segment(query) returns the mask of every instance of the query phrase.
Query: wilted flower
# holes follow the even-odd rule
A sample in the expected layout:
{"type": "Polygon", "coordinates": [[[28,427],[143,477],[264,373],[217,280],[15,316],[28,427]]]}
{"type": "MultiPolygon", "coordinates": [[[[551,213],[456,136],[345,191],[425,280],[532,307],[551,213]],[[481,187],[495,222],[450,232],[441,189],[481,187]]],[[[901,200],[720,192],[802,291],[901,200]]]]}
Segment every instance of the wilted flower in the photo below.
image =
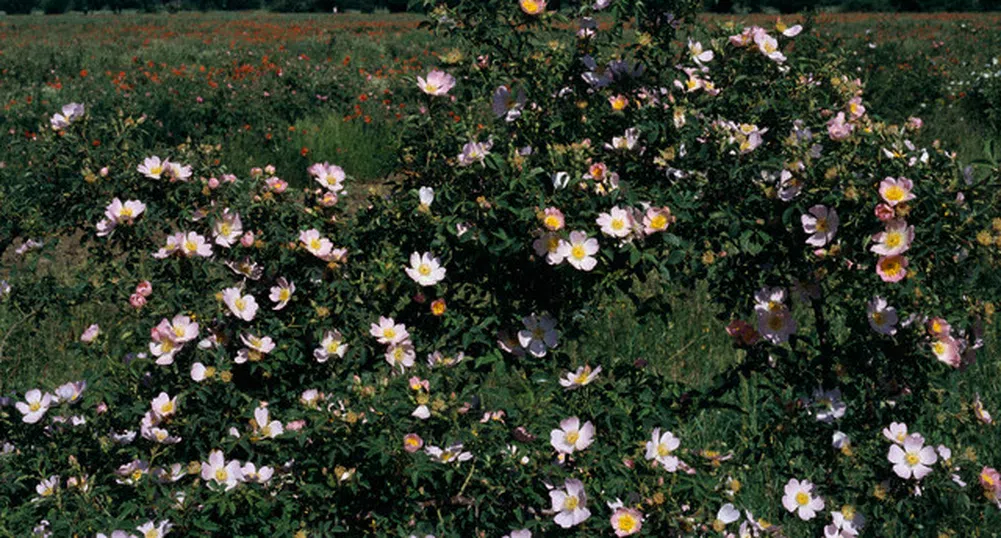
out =
{"type": "Polygon", "coordinates": [[[833,140],[837,141],[846,139],[850,136],[854,129],[854,124],[847,122],[843,112],[839,112],[835,117],[828,121],[827,125],[829,137],[833,140]]]}
{"type": "Polygon", "coordinates": [[[819,407],[815,414],[818,421],[826,423],[830,423],[837,419],[843,417],[847,409],[847,405],[842,401],[840,389],[835,389],[828,391],[819,388],[813,392],[813,403],[819,407]]]}
{"type": "Polygon", "coordinates": [[[463,147],[462,152],[457,156],[458,164],[463,167],[469,166],[475,163],[479,163],[483,164],[486,157],[490,152],[492,145],[492,141],[482,142],[478,142],[474,140],[466,143],[463,147]]]}
{"type": "Polygon", "coordinates": [[[285,432],[282,423],[277,420],[271,420],[268,408],[263,406],[255,409],[253,422],[255,431],[259,439],[267,439],[274,438],[285,432]]]}
{"type": "Polygon", "coordinates": [[[98,324],[92,324],[82,333],[80,337],[80,341],[84,343],[91,343],[97,338],[100,333],[100,328],[98,324]]]}
{"type": "Polygon", "coordinates": [[[296,290],[294,282],[288,281],[283,276],[276,280],[276,285],[270,288],[269,298],[272,302],[276,303],[272,310],[278,311],[283,309],[288,303],[296,290]]]}
{"type": "Polygon", "coordinates": [[[430,207],[434,200],[435,192],[433,188],[425,186],[421,186],[418,192],[420,204],[425,207],[430,207]]]}
{"type": "Polygon", "coordinates": [[[515,96],[507,85],[501,85],[494,92],[492,100],[492,112],[499,118],[503,118],[508,122],[512,122],[519,118],[526,102],[526,97],[524,92],[521,88],[515,96]]]}

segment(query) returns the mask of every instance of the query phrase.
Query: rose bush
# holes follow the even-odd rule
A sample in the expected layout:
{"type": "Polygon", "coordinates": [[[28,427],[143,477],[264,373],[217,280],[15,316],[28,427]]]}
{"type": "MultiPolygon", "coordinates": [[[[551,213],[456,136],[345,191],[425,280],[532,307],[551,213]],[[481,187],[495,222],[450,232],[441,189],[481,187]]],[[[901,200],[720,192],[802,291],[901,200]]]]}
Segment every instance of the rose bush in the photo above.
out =
{"type": "MultiPolygon", "coordinates": [[[[689,23],[693,2],[602,0],[559,13],[534,0],[507,3],[429,3],[429,28],[459,47],[410,86],[420,111],[406,118],[399,183],[349,211],[341,199],[354,187],[350,171],[325,161],[309,166],[310,188],[290,187],[277,169],[225,170],[197,143],[147,152],[139,120],[100,115],[74,103],[53,111],[41,142],[50,176],[43,206],[17,190],[19,223],[21,264],[2,296],[28,312],[52,301],[94,302],[117,312],[113,323],[89,328],[71,353],[101,367],[76,384],[25,388],[0,405],[0,507],[4,534],[144,535],[483,536],[611,535],[841,536],[988,535],[999,521],[999,450],[991,442],[990,404],[970,389],[970,372],[999,298],[998,168],[963,168],[946,147],[917,147],[910,139],[922,121],[886,125],[866,105],[864,87],[843,71],[843,59],[794,26],[701,28],[689,23]],[[638,320],[669,315],[669,290],[705,285],[740,354],[708,387],[689,387],[610,349],[584,349],[572,363],[566,349],[613,296],[635,303],[638,320]],[[30,272],[60,240],[46,229],[84,228],[83,246],[98,269],[72,287],[30,272]],[[122,165],[105,171],[92,158],[86,129],[116,133],[122,165]],[[78,180],[82,166],[103,170],[78,180]]],[[[25,157],[0,174],[31,174],[25,157]]]]}

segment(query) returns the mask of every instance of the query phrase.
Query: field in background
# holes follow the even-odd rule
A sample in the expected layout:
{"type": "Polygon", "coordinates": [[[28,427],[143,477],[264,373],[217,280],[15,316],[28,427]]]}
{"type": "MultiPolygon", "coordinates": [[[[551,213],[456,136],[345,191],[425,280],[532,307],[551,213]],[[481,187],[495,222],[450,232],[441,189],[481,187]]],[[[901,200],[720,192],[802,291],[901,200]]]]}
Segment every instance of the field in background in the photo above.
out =
{"type": "MultiPolygon", "coordinates": [[[[0,137],[31,137],[46,127],[47,118],[65,102],[85,102],[96,117],[119,115],[145,124],[148,153],[169,156],[171,149],[193,140],[206,145],[210,158],[241,176],[252,166],[276,165],[281,176],[300,188],[308,184],[305,166],[323,160],[340,163],[356,180],[349,187],[355,204],[388,180],[397,154],[397,119],[409,111],[414,77],[435,65],[472,61],[417,29],[415,16],[281,15],[266,13],[171,14],[7,17],[0,20],[0,123],[9,127],[0,137]]],[[[873,113],[894,122],[920,115],[928,126],[919,145],[939,139],[966,161],[983,157],[984,142],[1001,135],[970,99],[970,88],[1001,52],[1001,16],[980,14],[902,15],[839,15],[818,16],[812,31],[829,46],[854,50],[854,69],[867,84],[866,104],[873,113]]],[[[605,315],[577,345],[613,350],[698,386],[735,359],[726,335],[700,291],[678,291],[673,313],[640,324],[614,297],[608,298],[605,315]]],[[[80,378],[83,371],[103,366],[80,363],[75,354],[78,336],[88,324],[110,322],[127,312],[97,304],[59,304],[36,312],[16,312],[0,302],[0,393],[44,382],[49,385],[80,378]]],[[[80,250],[67,246],[42,269],[64,282],[92,277],[80,250]]],[[[11,272],[27,270],[11,251],[33,232],[29,214],[16,237],[0,238],[0,279],[11,272]]],[[[984,372],[980,378],[985,399],[996,406],[1001,400],[1001,372],[984,372]]],[[[750,16],[738,20],[771,26],[775,16],[750,16]]],[[[29,174],[7,173],[1,181],[37,181],[29,174]]],[[[733,18],[707,17],[706,23],[722,25],[733,18]]],[[[998,353],[997,332],[992,331],[991,353],[998,353]]]]}

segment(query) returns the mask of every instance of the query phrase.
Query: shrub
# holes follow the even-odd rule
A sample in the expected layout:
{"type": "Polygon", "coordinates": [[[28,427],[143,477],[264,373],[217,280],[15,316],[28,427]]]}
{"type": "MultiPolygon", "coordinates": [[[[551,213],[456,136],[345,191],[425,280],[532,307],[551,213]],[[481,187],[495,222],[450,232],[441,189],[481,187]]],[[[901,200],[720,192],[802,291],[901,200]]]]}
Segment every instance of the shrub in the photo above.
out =
{"type": "Polygon", "coordinates": [[[309,167],[311,188],[290,188],[272,166],[247,172],[220,168],[218,147],[191,142],[153,149],[143,143],[157,126],[138,118],[64,106],[33,142],[15,142],[4,178],[32,173],[38,182],[2,181],[5,202],[20,208],[18,229],[41,241],[18,243],[24,265],[2,294],[21,311],[91,300],[110,311],[109,321],[86,331],[67,352],[103,367],[82,383],[24,391],[0,407],[5,442],[0,462],[0,530],[20,536],[33,527],[58,535],[138,528],[187,534],[520,536],[558,533],[682,535],[730,532],[746,535],[854,535],[859,526],[877,536],[980,535],[998,522],[997,447],[984,442],[990,422],[970,371],[998,299],[998,169],[963,169],[940,144],[922,149],[910,141],[922,122],[887,123],[867,109],[862,83],[845,74],[843,52],[826,52],[798,27],[705,30],[690,23],[695,3],[660,0],[587,3],[574,21],[531,0],[428,4],[430,29],[455,46],[401,98],[421,104],[405,121],[397,184],[348,213],[339,199],[356,185],[339,166],[319,162],[309,167]],[[705,388],[669,380],[655,363],[600,347],[565,353],[611,296],[630,303],[639,320],[671,316],[668,290],[701,284],[727,324],[740,357],[705,388]],[[84,228],[92,272],[73,286],[33,277],[30,271],[59,242],[46,231],[84,228]],[[591,17],[604,8],[612,22],[601,29],[591,17]],[[108,143],[94,151],[94,132],[108,143]]]}

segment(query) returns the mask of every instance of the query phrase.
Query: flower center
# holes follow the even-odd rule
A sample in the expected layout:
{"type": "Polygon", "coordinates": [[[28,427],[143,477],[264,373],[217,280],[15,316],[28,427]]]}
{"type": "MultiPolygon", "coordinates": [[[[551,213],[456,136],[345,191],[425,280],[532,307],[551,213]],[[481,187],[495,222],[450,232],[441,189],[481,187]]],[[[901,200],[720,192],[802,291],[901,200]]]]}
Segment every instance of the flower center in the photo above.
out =
{"type": "Polygon", "coordinates": [[[309,247],[313,250],[319,250],[321,247],[321,242],[317,239],[313,238],[315,239],[311,239],[309,243],[309,247]]]}
{"type": "Polygon", "coordinates": [[[920,458],[918,454],[913,452],[910,452],[905,455],[905,460],[908,466],[914,467],[920,463],[920,458]]]}
{"type": "Polygon", "coordinates": [[[32,402],[29,406],[29,410],[32,412],[36,412],[41,409],[41,405],[40,402],[32,402]]]}
{"type": "Polygon", "coordinates": [[[227,223],[223,223],[220,227],[220,229],[221,235],[225,236],[229,236],[231,234],[232,230],[231,226],[227,223]]]}
{"type": "Polygon", "coordinates": [[[885,242],[886,246],[891,248],[895,248],[902,244],[903,240],[902,235],[898,232],[889,232],[886,237],[885,242]]]}
{"type": "Polygon", "coordinates": [[[896,185],[892,185],[886,189],[885,196],[887,200],[895,202],[901,201],[906,195],[904,189],[896,185]]]}
{"type": "Polygon", "coordinates": [[[809,495],[805,492],[800,492],[796,493],[795,499],[796,503],[801,506],[807,505],[810,501],[809,495]]]}
{"type": "Polygon", "coordinates": [[[133,211],[132,209],[127,207],[123,207],[120,213],[120,216],[125,217],[132,217],[133,215],[133,211]]]}
{"type": "Polygon", "coordinates": [[[290,297],[291,293],[289,289],[285,288],[284,288],[280,290],[279,295],[279,300],[283,302],[288,300],[290,297]]]}
{"type": "Polygon", "coordinates": [[[583,259],[586,255],[585,248],[581,245],[574,245],[571,250],[571,256],[576,259],[583,259]]]}
{"type": "Polygon", "coordinates": [[[878,312],[874,312],[871,317],[872,317],[873,322],[878,326],[882,326],[884,323],[884,317],[882,313],[878,312]]]}
{"type": "Polygon", "coordinates": [[[160,538],[160,532],[156,529],[152,529],[147,531],[144,533],[144,538],[160,538]]]}
{"type": "Polygon", "coordinates": [[[198,246],[195,242],[188,240],[184,242],[184,248],[186,251],[193,252],[197,251],[198,247],[198,246]]]}
{"type": "Polygon", "coordinates": [[[816,226],[815,227],[817,232],[823,233],[828,230],[828,223],[826,218],[818,218],[816,222],[816,226]]]}
{"type": "Polygon", "coordinates": [[[422,276],[428,276],[431,272],[431,267],[427,264],[421,264],[418,268],[418,273],[422,276]]]}
{"type": "Polygon", "coordinates": [[[391,327],[384,329],[383,334],[386,339],[393,339],[396,335],[396,330],[391,327]]]}
{"type": "Polygon", "coordinates": [[[545,226],[551,230],[557,230],[561,228],[561,223],[559,218],[554,215],[547,215],[543,221],[545,226]]]}
{"type": "Polygon", "coordinates": [[[666,443],[659,443],[657,447],[657,453],[659,457],[666,457],[671,455],[671,450],[666,443]]]}
{"type": "Polygon", "coordinates": [[[624,221],[621,219],[613,219],[611,222],[611,227],[612,229],[617,231],[622,229],[626,226],[625,225],[624,221]]]}
{"type": "Polygon", "coordinates": [[[173,412],[174,410],[174,405],[172,402],[168,401],[168,402],[162,405],[161,408],[161,414],[168,414],[173,412]]]}
{"type": "Polygon", "coordinates": [[[579,500],[577,496],[567,496],[564,501],[563,505],[564,511],[572,511],[577,509],[579,505],[579,500]]]}
{"type": "Polygon", "coordinates": [[[241,298],[237,298],[234,302],[234,306],[235,305],[237,309],[242,311],[246,306],[246,302],[245,300],[241,298]]]}
{"type": "Polygon", "coordinates": [[[333,354],[337,352],[340,347],[340,343],[337,340],[329,342],[326,347],[326,351],[331,354],[333,354]]]}
{"type": "Polygon", "coordinates": [[[221,482],[226,481],[228,477],[228,473],[225,468],[220,468],[215,471],[214,476],[216,480],[221,482]]]}
{"type": "Polygon", "coordinates": [[[650,223],[650,227],[656,230],[663,229],[667,223],[667,219],[664,215],[658,214],[651,219],[650,223]]]}
{"type": "Polygon", "coordinates": [[[573,445],[579,440],[580,435],[578,431],[574,430],[566,433],[565,435],[565,439],[568,444],[573,445]]]}
{"type": "Polygon", "coordinates": [[[636,527],[636,519],[632,515],[628,514],[621,514],[618,520],[618,527],[620,531],[628,532],[633,531],[636,527]]]}
{"type": "Polygon", "coordinates": [[[158,175],[162,174],[164,168],[160,165],[158,165],[151,168],[150,169],[150,174],[155,176],[158,175]]]}

